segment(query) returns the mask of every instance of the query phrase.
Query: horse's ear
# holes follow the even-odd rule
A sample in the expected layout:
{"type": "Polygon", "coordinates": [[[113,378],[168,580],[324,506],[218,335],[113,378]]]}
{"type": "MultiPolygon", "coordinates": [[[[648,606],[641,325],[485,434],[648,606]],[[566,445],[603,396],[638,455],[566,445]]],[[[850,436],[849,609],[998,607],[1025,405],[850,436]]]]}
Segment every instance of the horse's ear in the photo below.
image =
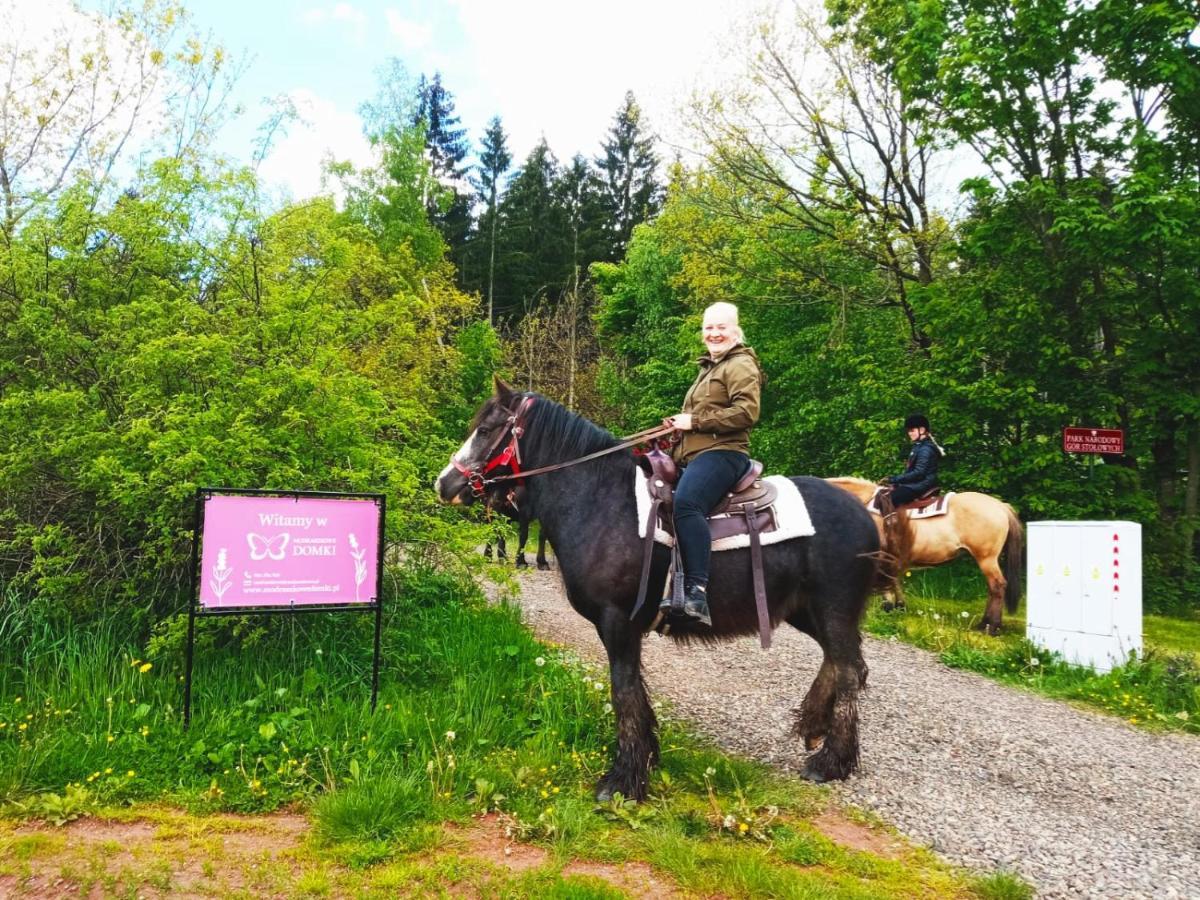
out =
{"type": "Polygon", "coordinates": [[[503,403],[507,401],[514,393],[513,389],[501,379],[498,375],[494,375],[494,393],[496,398],[503,403]]]}

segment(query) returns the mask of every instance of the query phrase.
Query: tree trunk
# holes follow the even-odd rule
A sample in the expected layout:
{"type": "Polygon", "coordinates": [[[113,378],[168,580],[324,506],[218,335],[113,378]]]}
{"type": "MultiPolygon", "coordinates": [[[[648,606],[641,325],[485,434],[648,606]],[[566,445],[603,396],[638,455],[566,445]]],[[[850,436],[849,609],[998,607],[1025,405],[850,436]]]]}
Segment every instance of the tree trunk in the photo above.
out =
{"type": "Polygon", "coordinates": [[[1184,546],[1194,560],[1200,561],[1200,545],[1196,543],[1198,502],[1200,498],[1200,421],[1193,421],[1189,429],[1187,444],[1187,482],[1184,503],[1184,517],[1181,530],[1184,541],[1184,546]]]}
{"type": "Polygon", "coordinates": [[[488,324],[494,326],[494,275],[496,240],[497,214],[494,188],[493,188],[491,203],[491,230],[488,287],[488,324]]]}

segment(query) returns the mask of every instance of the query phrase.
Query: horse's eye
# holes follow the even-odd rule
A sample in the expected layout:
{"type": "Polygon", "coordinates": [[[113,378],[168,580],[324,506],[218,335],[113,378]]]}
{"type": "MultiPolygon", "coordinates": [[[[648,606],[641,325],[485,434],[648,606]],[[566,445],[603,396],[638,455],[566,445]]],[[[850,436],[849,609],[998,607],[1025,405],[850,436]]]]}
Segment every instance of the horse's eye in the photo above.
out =
{"type": "Polygon", "coordinates": [[[478,435],[482,437],[486,437],[490,433],[491,429],[490,427],[480,426],[477,430],[478,435]]]}

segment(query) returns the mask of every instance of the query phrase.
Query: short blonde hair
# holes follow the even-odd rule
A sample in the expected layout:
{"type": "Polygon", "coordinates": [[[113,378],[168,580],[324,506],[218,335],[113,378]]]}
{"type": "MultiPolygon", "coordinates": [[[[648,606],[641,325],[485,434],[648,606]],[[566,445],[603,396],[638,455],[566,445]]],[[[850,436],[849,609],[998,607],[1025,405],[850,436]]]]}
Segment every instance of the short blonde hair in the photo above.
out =
{"type": "Polygon", "coordinates": [[[719,315],[730,320],[734,329],[734,338],[739,343],[744,343],[745,337],[739,323],[739,313],[738,308],[735,304],[725,301],[719,301],[711,304],[704,309],[704,319],[708,319],[710,314],[719,315]]]}

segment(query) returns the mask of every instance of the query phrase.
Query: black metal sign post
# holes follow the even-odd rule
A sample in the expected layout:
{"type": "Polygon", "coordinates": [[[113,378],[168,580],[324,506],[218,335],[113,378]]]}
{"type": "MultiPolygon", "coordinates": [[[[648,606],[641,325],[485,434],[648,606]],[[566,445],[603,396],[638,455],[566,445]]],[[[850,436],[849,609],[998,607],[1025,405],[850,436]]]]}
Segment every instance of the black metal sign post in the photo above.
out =
{"type": "Polygon", "coordinates": [[[262,615],[358,611],[373,611],[375,620],[371,685],[371,711],[375,711],[378,697],[381,645],[384,540],[386,513],[386,498],[384,494],[269,490],[248,489],[198,488],[196,493],[192,552],[191,593],[185,661],[184,692],[184,727],[190,727],[193,677],[195,628],[197,618],[236,615],[262,615]],[[215,495],[361,500],[373,500],[379,509],[378,517],[376,565],[376,596],[368,601],[333,601],[319,604],[278,606],[205,608],[200,603],[200,564],[205,502],[215,495]]]}

